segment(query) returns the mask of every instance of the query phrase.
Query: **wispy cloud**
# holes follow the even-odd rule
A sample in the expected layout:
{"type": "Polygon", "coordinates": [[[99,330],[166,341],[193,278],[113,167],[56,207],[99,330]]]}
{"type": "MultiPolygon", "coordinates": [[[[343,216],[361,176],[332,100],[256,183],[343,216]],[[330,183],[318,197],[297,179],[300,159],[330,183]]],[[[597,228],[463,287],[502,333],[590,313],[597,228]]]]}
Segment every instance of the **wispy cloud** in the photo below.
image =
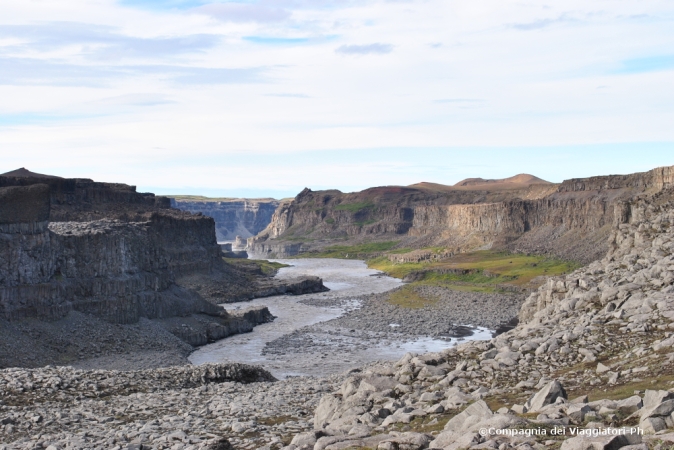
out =
{"type": "Polygon", "coordinates": [[[294,45],[305,44],[310,42],[311,38],[292,38],[280,37],[258,36],[244,36],[243,40],[257,44],[268,45],[294,45]]]}
{"type": "Polygon", "coordinates": [[[187,9],[197,7],[209,3],[208,1],[198,0],[119,0],[119,4],[125,6],[136,8],[141,8],[145,9],[158,10],[187,9]]]}
{"type": "Polygon", "coordinates": [[[476,98],[446,98],[444,99],[438,99],[433,102],[438,103],[456,103],[461,104],[472,103],[472,104],[485,102],[485,100],[476,98]]]}
{"type": "Polygon", "coordinates": [[[253,22],[268,23],[281,22],[290,19],[292,15],[291,11],[285,8],[255,4],[239,3],[213,3],[196,8],[195,10],[212,16],[222,21],[229,22],[253,22]]]}
{"type": "Polygon", "coordinates": [[[22,113],[4,114],[0,114],[0,129],[3,128],[15,127],[29,125],[47,125],[82,119],[90,119],[94,117],[101,117],[106,115],[103,113],[98,113],[94,115],[89,114],[85,115],[81,114],[46,113],[42,112],[20,112],[22,113]]]}
{"type": "Polygon", "coordinates": [[[297,98],[304,99],[311,98],[311,96],[305,94],[297,93],[269,93],[271,94],[266,94],[266,96],[271,97],[292,98],[297,98]]]}
{"type": "Polygon", "coordinates": [[[343,45],[339,47],[335,51],[336,53],[345,54],[359,55],[374,54],[387,54],[393,51],[393,47],[391,44],[373,43],[374,44],[358,45],[343,45]]]}
{"type": "Polygon", "coordinates": [[[105,86],[116,81],[134,77],[151,76],[158,77],[167,81],[182,84],[208,84],[257,83],[263,81],[266,68],[222,68],[192,67],[172,65],[79,65],[46,60],[23,58],[0,58],[0,65],[3,69],[0,73],[0,85],[43,85],[66,86],[105,86]]]}
{"type": "Polygon", "coordinates": [[[86,57],[93,59],[115,60],[127,58],[159,58],[203,52],[218,45],[221,40],[221,36],[209,34],[192,34],[175,37],[161,37],[145,38],[123,35],[118,28],[106,26],[67,22],[50,22],[34,25],[11,25],[0,27],[0,37],[19,39],[22,43],[4,47],[2,53],[46,52],[69,46],[78,45],[82,47],[81,54],[86,57]]]}
{"type": "Polygon", "coordinates": [[[119,106],[148,107],[172,104],[176,103],[176,101],[170,99],[166,96],[161,94],[139,93],[134,93],[132,94],[128,94],[105,98],[89,102],[90,105],[113,106],[119,106]]]}
{"type": "Polygon", "coordinates": [[[530,22],[522,23],[517,23],[509,24],[512,28],[523,31],[528,31],[542,29],[556,24],[567,23],[572,23],[579,22],[579,20],[575,18],[571,17],[567,15],[562,15],[556,18],[548,18],[535,20],[530,22]]]}

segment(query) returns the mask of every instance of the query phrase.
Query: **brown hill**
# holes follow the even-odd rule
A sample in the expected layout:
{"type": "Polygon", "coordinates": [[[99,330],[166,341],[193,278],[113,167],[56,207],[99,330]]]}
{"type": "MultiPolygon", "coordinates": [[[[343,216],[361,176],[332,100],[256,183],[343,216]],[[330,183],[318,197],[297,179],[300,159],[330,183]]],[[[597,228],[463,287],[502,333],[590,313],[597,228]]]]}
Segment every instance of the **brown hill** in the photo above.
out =
{"type": "Polygon", "coordinates": [[[519,188],[535,184],[553,184],[530,174],[519,174],[512,177],[503,179],[494,179],[468,178],[457,183],[452,187],[457,188],[464,188],[473,189],[477,188],[504,189],[519,188]]]}
{"type": "Polygon", "coordinates": [[[0,174],[0,176],[10,177],[23,178],[61,178],[59,177],[50,175],[35,173],[28,170],[22,167],[18,169],[8,172],[0,174]]]}
{"type": "Polygon", "coordinates": [[[441,192],[456,190],[499,190],[522,189],[534,184],[544,184],[551,185],[552,183],[532,175],[528,174],[519,174],[512,177],[501,179],[494,179],[472,178],[465,179],[451,186],[437,183],[423,182],[411,185],[410,187],[441,192]]]}

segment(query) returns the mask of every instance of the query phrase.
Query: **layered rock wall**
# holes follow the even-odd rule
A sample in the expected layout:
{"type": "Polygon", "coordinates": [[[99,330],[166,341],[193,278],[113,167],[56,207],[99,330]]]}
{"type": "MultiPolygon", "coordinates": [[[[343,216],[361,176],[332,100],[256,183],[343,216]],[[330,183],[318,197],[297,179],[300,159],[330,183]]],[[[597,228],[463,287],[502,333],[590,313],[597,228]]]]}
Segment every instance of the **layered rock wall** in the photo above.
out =
{"type": "MultiPolygon", "coordinates": [[[[151,221],[138,223],[125,223],[117,221],[77,222],[56,222],[37,234],[0,233],[1,251],[7,258],[0,272],[0,316],[9,321],[29,317],[53,320],[63,317],[71,310],[85,312],[115,323],[136,323],[140,317],[160,318],[199,312],[219,315],[222,310],[190,291],[174,285],[176,276],[194,271],[210,270],[217,261],[216,247],[204,245],[203,236],[198,233],[199,225],[185,227],[181,234],[179,227],[173,227],[170,234],[165,227],[175,219],[156,215],[151,221]],[[176,239],[175,245],[166,246],[167,238],[176,239]]],[[[211,218],[202,218],[206,222],[212,222],[211,218]]]]}
{"type": "Polygon", "coordinates": [[[194,292],[176,285],[176,278],[197,272],[206,273],[222,268],[221,252],[215,238],[213,219],[172,210],[168,206],[168,200],[136,193],[134,187],[79,179],[71,180],[52,177],[0,177],[0,272],[0,319],[17,320],[31,317],[47,320],[61,319],[73,310],[88,313],[113,323],[135,323],[142,317],[153,319],[201,313],[227,317],[222,309],[206,301],[194,292]],[[87,217],[105,214],[128,219],[130,212],[140,221],[109,219],[86,221],[87,217]],[[69,217],[74,220],[65,222],[53,221],[57,218],[69,217]]]}
{"type": "Polygon", "coordinates": [[[348,240],[359,242],[367,239],[398,240],[401,247],[422,248],[430,246],[445,246],[457,251],[469,251],[484,248],[508,248],[516,251],[546,253],[586,263],[601,257],[606,251],[611,226],[622,223],[629,219],[629,209],[625,209],[624,202],[638,194],[657,192],[674,184],[674,167],[663,167],[644,173],[568,180],[559,185],[531,186],[527,189],[493,192],[468,190],[437,192],[393,187],[375,188],[355,194],[343,194],[338,191],[313,192],[306,189],[291,202],[280,205],[267,228],[248,242],[249,253],[289,256],[311,250],[333,239],[348,240]]]}
{"type": "Polygon", "coordinates": [[[201,213],[214,219],[216,234],[218,241],[224,241],[233,240],[238,236],[246,238],[256,235],[267,227],[271,221],[273,215],[279,205],[279,201],[271,199],[243,199],[216,201],[212,200],[203,200],[177,199],[171,198],[171,206],[178,209],[194,213],[201,213]]]}
{"type": "Polygon", "coordinates": [[[124,215],[135,215],[149,211],[170,208],[170,199],[163,197],[158,197],[150,193],[137,193],[135,187],[123,184],[95,182],[89,179],[68,179],[56,177],[24,177],[0,176],[0,187],[25,187],[37,185],[48,185],[50,201],[50,221],[88,221],[124,215]]]}

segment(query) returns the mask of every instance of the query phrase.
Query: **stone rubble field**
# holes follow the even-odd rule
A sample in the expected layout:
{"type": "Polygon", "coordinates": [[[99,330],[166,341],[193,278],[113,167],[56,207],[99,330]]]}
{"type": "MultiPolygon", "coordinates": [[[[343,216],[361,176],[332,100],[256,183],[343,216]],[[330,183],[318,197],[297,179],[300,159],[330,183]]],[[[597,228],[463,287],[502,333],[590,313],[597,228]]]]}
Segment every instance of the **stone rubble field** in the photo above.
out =
{"type": "Polygon", "coordinates": [[[559,448],[563,450],[672,448],[674,439],[674,205],[656,205],[654,201],[639,200],[630,204],[630,223],[618,226],[611,238],[608,256],[564,277],[551,279],[523,303],[518,327],[488,341],[472,341],[439,352],[420,355],[408,354],[396,362],[379,362],[345,374],[322,379],[294,378],[273,383],[262,370],[221,365],[162,369],[138,372],[78,371],[69,368],[13,369],[0,370],[0,449],[201,449],[254,448],[279,450],[369,448],[387,450],[447,449],[530,449],[559,448]],[[595,430],[596,434],[553,436],[552,430],[561,428],[595,430]],[[639,428],[644,433],[599,434],[609,428],[639,428]],[[539,430],[538,436],[524,431],[539,430]]]}

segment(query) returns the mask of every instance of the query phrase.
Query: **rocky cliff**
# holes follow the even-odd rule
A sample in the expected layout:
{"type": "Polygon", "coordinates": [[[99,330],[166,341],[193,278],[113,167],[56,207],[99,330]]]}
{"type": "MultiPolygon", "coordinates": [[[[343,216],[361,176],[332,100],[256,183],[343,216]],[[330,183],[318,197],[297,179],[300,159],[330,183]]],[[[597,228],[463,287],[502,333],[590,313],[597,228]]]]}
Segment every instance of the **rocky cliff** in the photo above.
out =
{"type": "Polygon", "coordinates": [[[478,249],[505,248],[516,251],[546,253],[586,263],[601,257],[607,250],[606,242],[612,225],[627,220],[625,202],[636,195],[656,192],[674,184],[674,167],[663,167],[644,173],[567,180],[558,185],[532,182],[526,186],[516,183],[492,183],[488,180],[464,184],[458,187],[421,184],[410,187],[379,187],[348,195],[337,191],[312,191],[306,188],[294,200],[280,204],[267,228],[256,237],[249,239],[248,251],[255,254],[284,256],[316,250],[335,243],[345,245],[371,241],[397,241],[400,248],[421,248],[431,246],[446,246],[455,251],[470,251],[478,249]]]}
{"type": "MultiPolygon", "coordinates": [[[[213,218],[171,209],[168,199],[139,193],[131,186],[45,176],[23,170],[0,177],[0,319],[8,328],[28,320],[55,322],[66,320],[75,314],[111,324],[137,324],[142,319],[150,319],[190,344],[199,345],[238,332],[249,331],[258,323],[273,319],[266,309],[243,316],[232,316],[216,304],[256,291],[254,277],[224,263],[215,235],[213,218]],[[201,293],[190,283],[196,278],[200,284],[218,287],[201,293]],[[191,326],[168,319],[191,317],[199,318],[191,326]]],[[[12,352],[1,351],[0,365],[13,364],[12,352]]],[[[31,335],[17,331],[17,336],[31,335]]],[[[8,349],[15,343],[7,342],[8,349]]]]}
{"type": "Polygon", "coordinates": [[[271,221],[272,216],[279,204],[279,200],[269,199],[215,199],[204,197],[186,197],[171,197],[171,206],[178,209],[195,213],[201,213],[214,219],[215,223],[216,236],[218,241],[232,241],[238,236],[246,238],[256,235],[267,227],[271,221]]]}
{"type": "Polygon", "coordinates": [[[170,209],[170,200],[165,197],[158,197],[151,193],[137,193],[135,187],[123,184],[94,182],[90,179],[70,179],[34,173],[22,168],[17,170],[0,175],[0,187],[13,187],[30,186],[41,184],[48,186],[50,202],[50,220],[55,222],[70,221],[89,221],[101,219],[119,218],[128,221],[148,212],[166,209],[170,209]]]}

